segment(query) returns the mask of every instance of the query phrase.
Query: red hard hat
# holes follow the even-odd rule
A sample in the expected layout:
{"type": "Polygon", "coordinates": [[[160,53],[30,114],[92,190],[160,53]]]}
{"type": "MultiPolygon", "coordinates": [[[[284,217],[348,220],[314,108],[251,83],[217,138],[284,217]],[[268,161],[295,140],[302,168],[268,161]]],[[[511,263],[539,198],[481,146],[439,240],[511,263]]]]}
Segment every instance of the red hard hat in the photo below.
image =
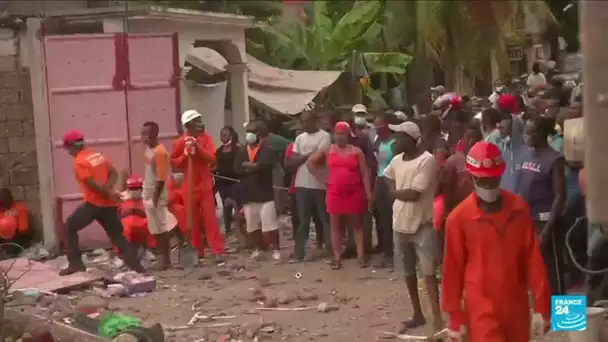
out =
{"type": "Polygon", "coordinates": [[[512,114],[518,114],[520,111],[519,106],[517,102],[517,98],[513,95],[509,94],[503,94],[498,97],[497,102],[498,109],[508,111],[512,114]]]}
{"type": "Polygon", "coordinates": [[[76,130],[72,130],[64,134],[63,139],[63,143],[64,147],[68,146],[78,141],[84,140],[84,136],[83,135],[80,131],[76,130]]]}
{"type": "Polygon", "coordinates": [[[15,216],[5,215],[0,219],[0,238],[11,241],[15,236],[17,228],[17,222],[15,216]]]}
{"type": "Polygon", "coordinates": [[[143,180],[141,177],[133,176],[128,179],[126,184],[128,189],[139,189],[143,187],[143,180]]]}
{"type": "Polygon", "coordinates": [[[467,170],[473,176],[481,178],[494,178],[501,177],[507,167],[502,157],[501,151],[499,149],[495,144],[484,141],[481,141],[472,146],[468,153],[466,160],[467,170]]]}

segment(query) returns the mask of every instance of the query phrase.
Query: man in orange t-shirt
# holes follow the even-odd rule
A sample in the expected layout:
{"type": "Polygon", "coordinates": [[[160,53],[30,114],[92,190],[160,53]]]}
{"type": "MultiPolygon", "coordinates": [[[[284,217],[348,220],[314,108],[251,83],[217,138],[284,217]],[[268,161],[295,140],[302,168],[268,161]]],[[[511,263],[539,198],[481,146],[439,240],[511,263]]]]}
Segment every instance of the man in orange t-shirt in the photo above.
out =
{"type": "MultiPolygon", "coordinates": [[[[7,187],[0,189],[0,243],[13,243],[20,246],[24,249],[28,247],[31,241],[31,235],[29,229],[29,212],[25,205],[21,202],[15,201],[11,192],[7,187]]],[[[3,248],[2,252],[5,252],[7,257],[16,257],[22,251],[19,247],[10,245],[3,248]]]]}
{"type": "Polygon", "coordinates": [[[66,220],[65,225],[67,236],[67,249],[68,267],[59,271],[61,276],[87,270],[82,261],[79,246],[78,232],[86,227],[95,220],[101,225],[112,242],[119,250],[127,266],[138,272],[144,272],[143,267],[137,258],[136,251],[123,235],[123,228],[117,212],[117,195],[113,189],[117,179],[117,173],[111,163],[102,154],[90,150],[85,146],[84,137],[79,131],[70,131],[64,135],[63,145],[74,158],[73,165],[77,181],[83,194],[84,202],[75,209],[66,220]]]}
{"type": "MultiPolygon", "coordinates": [[[[187,110],[181,115],[181,120],[186,132],[173,142],[171,157],[171,166],[183,171],[183,180],[181,186],[185,202],[188,203],[188,185],[192,184],[193,222],[191,241],[193,246],[198,249],[200,258],[204,256],[204,248],[202,230],[204,228],[205,236],[213,254],[217,257],[223,254],[225,249],[224,241],[216,214],[216,207],[211,168],[216,161],[216,149],[210,136],[205,132],[201,114],[194,110],[187,110]],[[189,175],[188,164],[188,158],[191,158],[193,173],[189,175]]],[[[218,258],[217,262],[221,262],[221,258],[218,258]]]]}

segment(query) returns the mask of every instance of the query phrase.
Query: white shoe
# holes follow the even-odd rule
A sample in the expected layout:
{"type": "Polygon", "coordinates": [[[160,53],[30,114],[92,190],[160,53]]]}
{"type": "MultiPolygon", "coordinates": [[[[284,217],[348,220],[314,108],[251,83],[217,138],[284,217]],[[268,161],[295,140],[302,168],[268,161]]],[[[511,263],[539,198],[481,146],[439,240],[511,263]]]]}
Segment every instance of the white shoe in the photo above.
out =
{"type": "Polygon", "coordinates": [[[272,255],[272,259],[276,261],[280,261],[281,259],[281,255],[279,251],[278,250],[274,250],[276,251],[273,251],[272,255]]]}
{"type": "Polygon", "coordinates": [[[258,250],[256,250],[252,253],[251,258],[252,259],[256,260],[260,258],[262,254],[262,252],[258,250]]]}

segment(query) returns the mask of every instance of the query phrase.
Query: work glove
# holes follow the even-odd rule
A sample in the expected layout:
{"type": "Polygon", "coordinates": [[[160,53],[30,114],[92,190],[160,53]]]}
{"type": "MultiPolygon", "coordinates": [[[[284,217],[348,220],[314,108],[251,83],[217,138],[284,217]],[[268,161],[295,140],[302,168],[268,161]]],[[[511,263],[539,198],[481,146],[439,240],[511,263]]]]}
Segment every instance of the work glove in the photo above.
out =
{"type": "Polygon", "coordinates": [[[448,333],[448,337],[450,337],[451,341],[457,342],[461,342],[465,341],[466,331],[466,315],[462,312],[454,312],[449,314],[448,333]]]}
{"type": "Polygon", "coordinates": [[[531,338],[539,340],[542,339],[545,334],[548,330],[549,326],[548,322],[544,319],[542,315],[538,313],[533,313],[531,316],[531,322],[530,326],[531,332],[531,338]]]}
{"type": "Polygon", "coordinates": [[[194,155],[195,148],[196,142],[196,138],[194,137],[189,136],[185,138],[185,145],[184,154],[189,156],[194,155]]]}

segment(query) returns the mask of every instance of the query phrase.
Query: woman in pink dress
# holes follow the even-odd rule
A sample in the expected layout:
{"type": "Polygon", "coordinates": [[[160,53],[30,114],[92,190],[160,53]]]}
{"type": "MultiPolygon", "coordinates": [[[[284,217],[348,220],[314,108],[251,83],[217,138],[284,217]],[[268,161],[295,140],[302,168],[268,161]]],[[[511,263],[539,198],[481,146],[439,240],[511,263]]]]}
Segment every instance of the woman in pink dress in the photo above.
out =
{"type": "Polygon", "coordinates": [[[348,144],[348,138],[351,133],[350,125],[345,122],[338,122],[334,129],[334,143],[328,148],[315,154],[308,160],[307,165],[311,173],[319,179],[324,179],[323,170],[318,166],[325,163],[328,171],[327,180],[326,205],[330,220],[332,250],[334,255],[332,269],[338,269],[342,268],[341,259],[341,252],[343,233],[343,220],[347,220],[346,225],[352,227],[355,238],[358,259],[361,267],[367,267],[368,263],[364,251],[363,221],[365,212],[371,208],[372,195],[369,169],[366,164],[364,154],[358,147],[348,144]]]}

